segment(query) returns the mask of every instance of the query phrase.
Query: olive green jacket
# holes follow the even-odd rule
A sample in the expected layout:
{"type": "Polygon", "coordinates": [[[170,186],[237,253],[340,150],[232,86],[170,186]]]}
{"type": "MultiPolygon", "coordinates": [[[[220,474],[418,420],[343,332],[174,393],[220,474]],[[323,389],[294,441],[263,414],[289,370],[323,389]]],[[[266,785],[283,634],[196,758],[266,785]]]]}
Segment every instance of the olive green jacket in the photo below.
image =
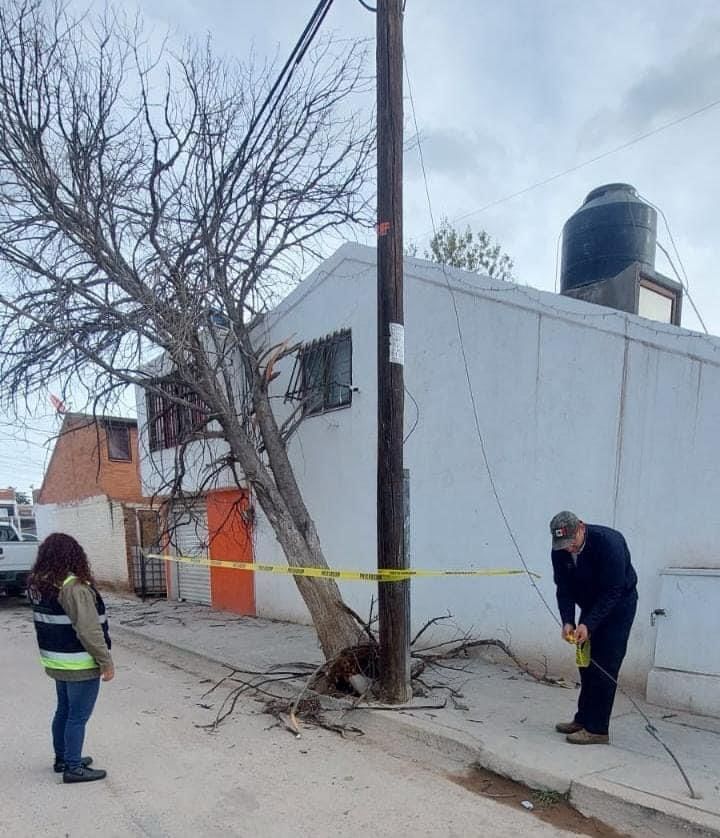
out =
{"type": "Polygon", "coordinates": [[[99,677],[102,671],[114,667],[110,651],[107,647],[101,626],[98,619],[95,595],[90,587],[76,579],[62,587],[58,596],[59,603],[69,618],[81,644],[98,664],[98,668],[73,671],[46,669],[47,674],[55,680],[72,681],[88,680],[99,677]]]}

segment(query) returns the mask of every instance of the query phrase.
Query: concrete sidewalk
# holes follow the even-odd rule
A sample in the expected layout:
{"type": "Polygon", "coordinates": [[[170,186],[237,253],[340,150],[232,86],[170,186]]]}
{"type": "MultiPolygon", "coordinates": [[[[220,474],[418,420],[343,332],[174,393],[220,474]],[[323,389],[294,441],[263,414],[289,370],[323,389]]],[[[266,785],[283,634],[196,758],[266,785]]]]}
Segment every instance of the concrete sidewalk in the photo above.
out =
{"type": "MultiPolygon", "coordinates": [[[[405,755],[429,762],[441,759],[468,768],[473,762],[531,786],[566,793],[576,809],[636,836],[720,835],[720,720],[663,710],[636,699],[682,765],[700,799],[692,799],[682,777],[669,755],[645,730],[645,722],[624,696],[617,697],[611,732],[612,746],[571,747],[554,729],[555,721],[572,718],[578,692],[539,683],[519,672],[513,664],[493,663],[477,655],[425,673],[422,679],[433,688],[429,696],[412,701],[418,708],[395,712],[355,710],[351,721],[382,745],[383,731],[392,726],[395,741],[405,741],[405,755]]],[[[109,597],[111,625],[198,654],[237,669],[264,671],[273,666],[298,662],[319,664],[322,659],[314,630],[310,627],[234,615],[201,606],[163,601],[140,602],[109,597]]]]}

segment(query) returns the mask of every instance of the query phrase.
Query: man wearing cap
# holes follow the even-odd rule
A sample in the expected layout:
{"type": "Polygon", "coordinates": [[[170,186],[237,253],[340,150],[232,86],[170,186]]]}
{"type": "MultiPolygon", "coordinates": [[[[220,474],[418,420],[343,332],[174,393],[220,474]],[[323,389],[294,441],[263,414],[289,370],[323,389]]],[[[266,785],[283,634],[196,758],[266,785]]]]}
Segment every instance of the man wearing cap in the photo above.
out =
{"type": "Polygon", "coordinates": [[[621,533],[608,527],[584,523],[573,512],[563,511],[553,517],[550,526],[552,537],[552,559],[559,611],[563,625],[562,636],[580,643],[591,638],[591,664],[580,669],[581,685],[577,712],[572,722],[557,723],[556,730],[567,735],[566,740],[573,744],[609,744],[609,722],[615,695],[617,678],[627,647],[628,638],[637,607],[637,577],[625,539],[621,533]],[[579,620],[576,624],[576,605],[580,610],[579,620]]]}

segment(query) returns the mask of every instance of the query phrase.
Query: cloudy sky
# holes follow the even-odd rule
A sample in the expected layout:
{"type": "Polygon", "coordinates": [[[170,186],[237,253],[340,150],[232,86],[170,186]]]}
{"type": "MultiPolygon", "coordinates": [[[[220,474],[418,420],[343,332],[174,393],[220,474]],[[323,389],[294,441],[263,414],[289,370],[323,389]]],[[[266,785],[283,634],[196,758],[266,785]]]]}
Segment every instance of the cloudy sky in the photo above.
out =
{"type": "MultiPolygon", "coordinates": [[[[435,216],[486,229],[514,259],[516,279],[525,284],[552,291],[556,278],[556,248],[561,227],[593,187],[608,182],[629,182],[665,212],[689,278],[690,292],[710,332],[720,336],[720,281],[715,250],[720,214],[720,4],[715,0],[637,0],[633,4],[611,0],[598,4],[560,0],[406,0],[405,50],[435,216]],[[523,190],[604,154],[603,158],[528,191],[523,190]],[[656,130],[716,102],[715,106],[663,130],[656,130]]],[[[176,38],[209,33],[221,52],[246,57],[252,47],[259,56],[287,55],[316,4],[314,0],[143,0],[138,4],[147,23],[158,33],[169,28],[176,38]]],[[[19,435],[10,420],[0,423],[0,439],[7,454],[1,461],[0,484],[26,487],[41,480],[49,435],[58,423],[51,416],[34,418],[32,433],[19,435]]],[[[432,229],[416,148],[406,153],[405,238],[416,241],[421,251],[432,229]]],[[[343,38],[374,38],[375,19],[355,0],[336,0],[323,26],[343,38]]],[[[700,325],[686,302],[683,325],[698,330],[700,325]]],[[[672,276],[670,267],[659,252],[656,268],[672,276]]],[[[669,248],[669,236],[660,220],[658,240],[669,248]]],[[[406,101],[407,131],[411,135],[410,106],[406,101]]],[[[361,230],[357,240],[371,242],[361,230]]]]}

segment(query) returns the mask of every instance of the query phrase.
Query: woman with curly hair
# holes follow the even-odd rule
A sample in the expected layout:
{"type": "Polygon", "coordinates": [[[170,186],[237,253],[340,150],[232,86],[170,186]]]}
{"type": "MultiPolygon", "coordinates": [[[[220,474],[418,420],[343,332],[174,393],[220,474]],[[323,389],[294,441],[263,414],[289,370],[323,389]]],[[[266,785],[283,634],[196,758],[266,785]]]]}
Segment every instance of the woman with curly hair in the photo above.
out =
{"type": "Polygon", "coordinates": [[[28,595],[33,606],[34,620],[41,660],[48,675],[55,680],[57,705],[52,724],[52,735],[55,754],[54,771],[63,774],[64,783],[86,782],[103,779],[106,771],[90,768],[93,758],[81,756],[86,725],[92,713],[99,690],[100,680],[109,681],[114,677],[114,667],[110,652],[111,645],[103,600],[96,588],[87,557],[81,545],[71,536],[63,533],[55,533],[48,536],[39,547],[37,558],[28,581],[28,595]]]}

